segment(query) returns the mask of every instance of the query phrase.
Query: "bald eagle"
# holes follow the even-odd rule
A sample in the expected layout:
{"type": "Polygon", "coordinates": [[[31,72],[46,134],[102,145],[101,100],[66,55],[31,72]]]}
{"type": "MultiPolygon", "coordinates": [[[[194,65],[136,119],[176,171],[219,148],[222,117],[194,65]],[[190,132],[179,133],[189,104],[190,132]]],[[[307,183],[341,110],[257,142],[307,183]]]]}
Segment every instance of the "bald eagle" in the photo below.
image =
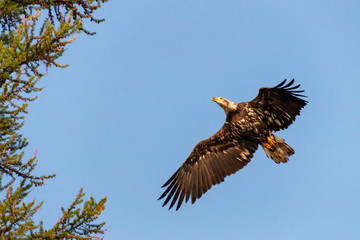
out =
{"type": "Polygon", "coordinates": [[[286,128],[295,121],[296,116],[300,115],[300,111],[308,102],[300,98],[305,96],[300,94],[305,90],[297,90],[300,86],[300,84],[293,87],[294,79],[287,83],[286,79],[278,85],[272,88],[266,87],[260,89],[256,98],[249,102],[235,103],[224,98],[218,97],[211,98],[223,108],[226,114],[226,121],[220,130],[209,138],[199,142],[182,165],[170,178],[162,187],[167,187],[163,194],[160,196],[159,200],[167,196],[163,205],[164,206],[171,200],[169,208],[170,210],[177,201],[177,211],[185,198],[186,203],[191,198],[191,202],[193,203],[209,190],[212,186],[223,182],[225,177],[231,175],[244,167],[250,160],[260,144],[268,158],[270,158],[276,163],[284,163],[288,161],[288,157],[294,154],[294,150],[281,138],[273,134],[273,131],[278,131],[286,128]]]}

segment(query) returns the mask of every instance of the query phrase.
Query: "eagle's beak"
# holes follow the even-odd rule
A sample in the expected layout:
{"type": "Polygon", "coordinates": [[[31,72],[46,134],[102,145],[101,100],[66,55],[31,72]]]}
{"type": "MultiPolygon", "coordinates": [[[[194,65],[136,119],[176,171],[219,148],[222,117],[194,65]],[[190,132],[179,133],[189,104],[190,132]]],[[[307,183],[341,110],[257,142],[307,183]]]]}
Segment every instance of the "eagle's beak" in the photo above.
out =
{"type": "Polygon", "coordinates": [[[218,103],[220,100],[220,98],[218,97],[213,97],[211,100],[218,103]]]}

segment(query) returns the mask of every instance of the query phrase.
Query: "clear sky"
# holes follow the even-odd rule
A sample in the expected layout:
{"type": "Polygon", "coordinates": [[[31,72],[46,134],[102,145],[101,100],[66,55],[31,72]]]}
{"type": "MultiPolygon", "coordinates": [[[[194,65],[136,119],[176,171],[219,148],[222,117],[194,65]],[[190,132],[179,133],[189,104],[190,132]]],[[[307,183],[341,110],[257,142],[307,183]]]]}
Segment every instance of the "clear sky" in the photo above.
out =
{"type": "Polygon", "coordinates": [[[91,37],[81,34],[59,62],[71,64],[67,69],[52,68],[39,84],[45,88],[37,101],[31,104],[23,131],[30,141],[26,156],[32,156],[37,148],[39,163],[37,174],[57,173],[57,177],[34,191],[30,196],[45,202],[38,215],[49,226],[54,224],[60,216],[60,206],[67,207],[82,186],[89,197],[108,197],[106,208],[100,218],[108,222],[105,239],[350,239],[360,239],[360,186],[359,129],[360,45],[360,1],[264,1],[117,1],[106,3],[96,16],[107,18],[101,25],[88,24],[88,29],[97,31],[97,36],[91,37]],[[236,174],[226,178],[224,183],[215,186],[193,205],[184,203],[179,211],[167,211],[157,199],[163,191],[160,187],[181,165],[197,142],[210,136],[221,127],[225,119],[224,111],[210,99],[214,96],[221,96],[236,102],[249,101],[256,96],[260,87],[276,85],[286,78],[296,80],[306,92],[309,103],[293,125],[279,133],[296,152],[286,164],[277,165],[259,149],[250,163],[236,174]]]}

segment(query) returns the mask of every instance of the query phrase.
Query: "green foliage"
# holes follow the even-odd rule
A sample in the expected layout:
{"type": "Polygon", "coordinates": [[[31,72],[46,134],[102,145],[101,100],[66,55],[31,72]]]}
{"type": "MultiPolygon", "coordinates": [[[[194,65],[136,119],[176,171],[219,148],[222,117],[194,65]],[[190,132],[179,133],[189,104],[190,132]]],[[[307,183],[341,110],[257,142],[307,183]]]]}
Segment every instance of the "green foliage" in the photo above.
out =
{"type": "Polygon", "coordinates": [[[28,104],[36,99],[38,94],[42,89],[36,86],[44,74],[39,70],[42,66],[46,66],[46,73],[50,66],[61,67],[67,67],[56,62],[65,51],[67,46],[78,36],[74,35],[82,32],[93,34],[83,28],[83,19],[89,19],[98,23],[102,21],[93,17],[93,13],[105,0],[98,1],[90,0],[62,0],[0,0],[0,23],[2,30],[0,37],[0,182],[0,196],[4,195],[4,199],[0,200],[0,239],[99,239],[104,232],[104,223],[94,223],[104,208],[106,198],[96,201],[92,197],[84,202],[84,193],[82,188],[69,208],[62,210],[62,216],[59,220],[51,229],[45,230],[42,222],[35,224],[33,217],[43,203],[35,203],[35,200],[27,202],[26,198],[34,187],[43,185],[45,180],[56,176],[52,175],[37,176],[32,173],[37,164],[36,154],[27,161],[23,159],[25,148],[29,142],[20,133],[27,110],[28,104]],[[40,13],[48,13],[45,21],[39,25],[40,13]]]}
{"type": "Polygon", "coordinates": [[[41,225],[35,225],[32,218],[39,208],[41,207],[42,203],[36,205],[34,200],[27,203],[24,199],[29,193],[32,186],[31,184],[25,184],[25,181],[22,182],[15,192],[12,186],[7,189],[6,198],[1,202],[0,209],[1,216],[0,221],[0,236],[4,239],[23,239],[28,233],[37,229],[41,225]]]}
{"type": "Polygon", "coordinates": [[[46,232],[42,227],[39,232],[35,236],[39,239],[65,239],[70,236],[75,239],[88,239],[88,235],[103,233],[102,227],[106,223],[96,224],[91,223],[96,220],[104,208],[104,206],[106,199],[103,199],[97,203],[92,197],[84,203],[82,208],[78,206],[84,202],[83,198],[85,194],[82,188],[73,202],[66,210],[63,208],[61,208],[63,215],[55,225],[55,226],[46,232]]]}

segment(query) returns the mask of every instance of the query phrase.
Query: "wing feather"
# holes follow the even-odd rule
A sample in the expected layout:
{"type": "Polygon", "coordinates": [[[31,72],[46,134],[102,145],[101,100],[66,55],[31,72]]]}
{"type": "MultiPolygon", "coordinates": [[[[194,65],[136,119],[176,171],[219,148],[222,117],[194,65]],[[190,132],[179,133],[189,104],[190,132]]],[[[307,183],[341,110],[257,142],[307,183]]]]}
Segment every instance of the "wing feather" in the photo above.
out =
{"type": "Polygon", "coordinates": [[[193,203],[209,190],[212,186],[223,182],[225,177],[230,175],[236,172],[245,166],[250,160],[257,148],[258,143],[245,139],[235,141],[232,136],[229,130],[229,126],[226,122],[222,128],[211,137],[198,143],[183,164],[167,182],[162,186],[167,188],[158,200],[166,197],[163,206],[170,202],[169,210],[177,203],[176,208],[177,211],[181,206],[183,201],[187,202],[191,197],[191,202],[193,203]]]}
{"type": "Polygon", "coordinates": [[[308,102],[300,97],[307,97],[301,94],[305,90],[297,90],[301,85],[292,86],[295,81],[293,78],[289,83],[286,84],[286,79],[276,86],[272,88],[260,88],[259,93],[256,98],[249,102],[249,106],[253,108],[262,119],[265,124],[264,126],[270,130],[277,131],[281,129],[285,129],[295,121],[296,116],[300,115],[300,111],[308,102]]]}

